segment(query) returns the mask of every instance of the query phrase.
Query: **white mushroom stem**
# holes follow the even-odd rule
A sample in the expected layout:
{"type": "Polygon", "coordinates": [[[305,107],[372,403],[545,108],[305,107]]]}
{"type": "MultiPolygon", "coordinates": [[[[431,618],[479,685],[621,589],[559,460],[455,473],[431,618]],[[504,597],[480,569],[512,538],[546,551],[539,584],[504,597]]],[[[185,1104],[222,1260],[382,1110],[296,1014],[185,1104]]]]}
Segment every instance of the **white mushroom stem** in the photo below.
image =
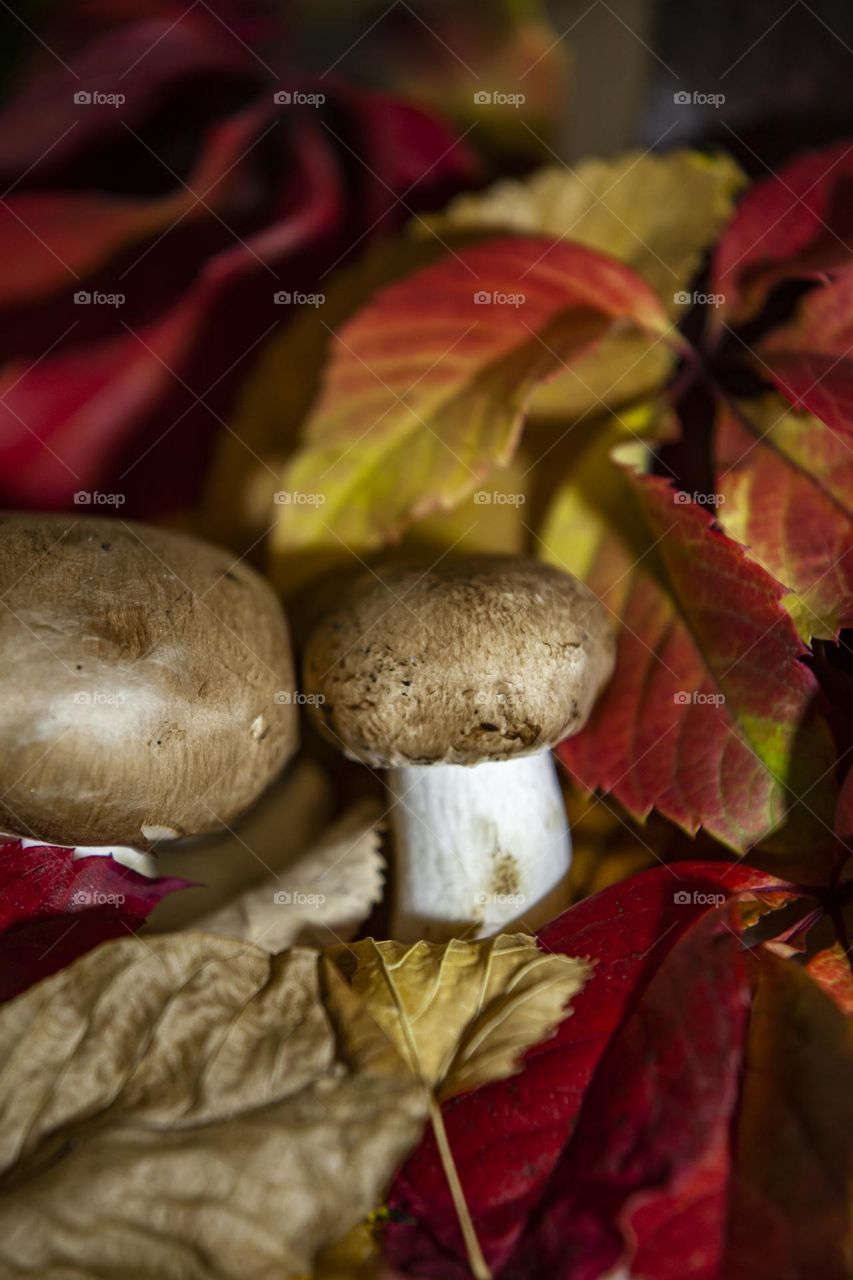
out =
{"type": "Polygon", "coordinates": [[[442,765],[396,767],[389,771],[388,784],[394,802],[391,812],[396,852],[396,900],[390,935],[403,942],[424,938],[443,940],[453,936],[486,937],[512,925],[536,928],[568,905],[567,876],[571,860],[571,844],[564,805],[550,751],[546,749],[534,755],[470,766],[442,765]]]}

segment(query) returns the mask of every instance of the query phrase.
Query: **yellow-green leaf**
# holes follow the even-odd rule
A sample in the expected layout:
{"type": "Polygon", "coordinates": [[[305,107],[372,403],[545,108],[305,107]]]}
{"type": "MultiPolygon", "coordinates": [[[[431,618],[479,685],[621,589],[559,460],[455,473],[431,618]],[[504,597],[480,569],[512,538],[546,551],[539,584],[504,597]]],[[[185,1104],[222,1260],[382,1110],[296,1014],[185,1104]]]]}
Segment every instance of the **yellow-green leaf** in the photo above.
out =
{"type": "Polygon", "coordinates": [[[746,177],[733,159],[724,154],[709,155],[684,149],[662,154],[634,151],[607,159],[587,158],[571,166],[548,166],[525,178],[501,181],[481,193],[460,196],[441,213],[430,217],[429,225],[440,232],[512,230],[520,234],[563,237],[614,256],[634,268],[654,288],[672,316],[688,304],[676,297],[690,282],[731,211],[746,177]]]}
{"type": "Polygon", "coordinates": [[[432,237],[422,242],[404,238],[379,242],[358,261],[333,273],[325,283],[320,305],[304,307],[293,317],[282,307],[283,326],[263,345],[242,389],[227,430],[221,433],[206,489],[200,532],[241,549],[250,545],[268,530],[276,511],[275,494],[281,487],[281,469],[298,444],[302,427],[320,387],[322,372],[334,343],[334,331],[345,324],[376,290],[424,265],[444,251],[441,243],[432,237]]]}
{"type": "Polygon", "coordinates": [[[283,474],[279,521],[273,535],[276,574],[285,587],[394,540],[419,517],[458,505],[491,471],[508,463],[518,443],[526,403],[535,387],[593,347],[606,333],[635,326],[661,333],[668,327],[662,306],[639,276],[614,260],[575,245],[527,239],[504,239],[467,248],[383,291],[338,334],[322,392],[305,427],[305,443],[283,474]]]}
{"type": "MultiPolygon", "coordinates": [[[[710,156],[689,149],[661,154],[632,151],[609,159],[587,158],[573,166],[547,166],[525,178],[500,181],[482,193],[462,195],[427,222],[444,237],[462,232],[485,234],[508,230],[575,241],[618,258],[643,276],[659,296],[668,315],[674,320],[694,301],[687,288],[733,208],[735,198],[746,178],[732,158],[722,154],[710,156]]],[[[633,331],[612,335],[558,378],[537,390],[530,404],[530,416],[569,421],[597,408],[614,408],[654,392],[667,382],[675,366],[675,351],[657,335],[633,331]]],[[[425,234],[422,226],[413,225],[413,234],[425,234]]]]}
{"type": "Polygon", "coordinates": [[[724,531],[746,547],[751,556],[791,590],[785,602],[803,639],[835,640],[842,628],[853,625],[853,459],[844,437],[811,414],[792,409],[780,396],[768,395],[732,406],[721,405],[713,443],[721,501],[717,514],[724,531]]]}

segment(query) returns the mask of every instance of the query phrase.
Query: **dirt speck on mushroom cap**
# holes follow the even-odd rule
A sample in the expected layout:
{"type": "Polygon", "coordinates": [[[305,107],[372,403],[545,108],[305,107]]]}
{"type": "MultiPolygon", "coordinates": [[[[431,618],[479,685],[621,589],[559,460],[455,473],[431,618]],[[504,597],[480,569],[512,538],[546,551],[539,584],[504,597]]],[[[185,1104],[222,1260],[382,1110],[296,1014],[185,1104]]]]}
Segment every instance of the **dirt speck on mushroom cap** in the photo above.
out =
{"type": "Polygon", "coordinates": [[[305,692],[317,695],[310,708],[324,732],[350,756],[375,767],[439,763],[472,764],[536,752],[577,731],[587,719],[596,696],[614,668],[615,644],[603,607],[584,584],[550,566],[531,559],[481,555],[444,562],[430,569],[397,566],[359,575],[333,609],[322,618],[309,639],[304,662],[305,692]]]}
{"type": "Polygon", "coordinates": [[[122,843],[144,847],[160,832],[195,834],[232,822],[280,771],[296,747],[297,719],[293,700],[274,696],[294,688],[288,628],[279,603],[264,580],[225,551],[187,536],[107,518],[4,513],[0,518],[0,653],[0,791],[3,828],[68,844],[122,843]]]}

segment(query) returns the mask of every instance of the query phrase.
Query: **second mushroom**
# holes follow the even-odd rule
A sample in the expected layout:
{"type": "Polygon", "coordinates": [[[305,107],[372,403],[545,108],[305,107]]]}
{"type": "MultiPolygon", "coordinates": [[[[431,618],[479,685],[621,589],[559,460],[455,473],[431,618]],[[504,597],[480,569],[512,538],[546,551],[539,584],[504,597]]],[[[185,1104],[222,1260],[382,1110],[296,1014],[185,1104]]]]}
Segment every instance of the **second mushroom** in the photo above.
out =
{"type": "Polygon", "coordinates": [[[396,853],[396,896],[390,932],[400,940],[443,939],[463,933],[486,936],[516,922],[534,928],[567,906],[566,887],[572,844],[550,747],[581,728],[613,668],[615,644],[602,606],[590,590],[568,574],[532,559],[480,556],[445,562],[428,570],[402,566],[359,575],[315,628],[306,647],[304,681],[314,715],[325,734],[351,758],[388,772],[396,853]]]}

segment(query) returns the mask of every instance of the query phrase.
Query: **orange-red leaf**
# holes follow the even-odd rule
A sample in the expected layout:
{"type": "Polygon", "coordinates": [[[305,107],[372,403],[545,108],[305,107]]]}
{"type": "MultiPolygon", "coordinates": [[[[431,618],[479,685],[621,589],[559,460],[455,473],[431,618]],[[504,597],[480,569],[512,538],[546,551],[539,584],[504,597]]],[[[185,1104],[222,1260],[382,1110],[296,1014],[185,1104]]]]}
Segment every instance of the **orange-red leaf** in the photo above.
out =
{"type": "Polygon", "coordinates": [[[853,143],[847,141],[799,157],[777,174],[755,184],[742,200],[717,249],[711,271],[711,290],[725,297],[724,303],[713,318],[715,324],[744,322],[758,312],[775,284],[790,278],[817,278],[850,265],[853,251],[853,143]]]}
{"type": "Polygon", "coordinates": [[[853,452],[848,453],[833,430],[812,415],[794,412],[780,399],[769,397],[739,405],[737,412],[725,404],[719,408],[714,446],[718,488],[723,499],[717,514],[724,531],[746,547],[753,558],[793,593],[786,603],[803,638],[835,639],[841,628],[853,625],[853,452]],[[845,471],[851,482],[845,486],[845,471]]]}
{"type": "Polygon", "coordinates": [[[535,388],[593,347],[607,333],[631,324],[662,333],[668,324],[664,308],[649,286],[634,271],[608,256],[576,244],[533,238],[507,238],[485,242],[451,255],[386,288],[338,332],[323,389],[305,429],[305,444],[286,470],[282,488],[292,499],[281,504],[273,543],[291,582],[297,571],[295,552],[318,559],[371,550],[398,536],[410,522],[433,511],[452,508],[476,488],[481,478],[510,460],[519,438],[526,404],[535,388]]]}

